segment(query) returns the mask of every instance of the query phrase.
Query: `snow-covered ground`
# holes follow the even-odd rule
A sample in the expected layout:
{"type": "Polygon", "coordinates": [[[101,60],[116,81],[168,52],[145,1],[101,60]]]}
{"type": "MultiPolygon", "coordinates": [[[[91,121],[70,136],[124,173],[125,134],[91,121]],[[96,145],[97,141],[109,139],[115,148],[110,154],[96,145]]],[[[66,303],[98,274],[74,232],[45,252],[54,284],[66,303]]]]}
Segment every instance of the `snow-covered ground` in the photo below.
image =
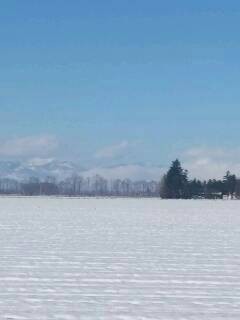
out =
{"type": "Polygon", "coordinates": [[[163,201],[156,199],[57,199],[35,198],[0,198],[0,319],[29,320],[150,320],[192,320],[240,319],[240,201],[163,201]]]}

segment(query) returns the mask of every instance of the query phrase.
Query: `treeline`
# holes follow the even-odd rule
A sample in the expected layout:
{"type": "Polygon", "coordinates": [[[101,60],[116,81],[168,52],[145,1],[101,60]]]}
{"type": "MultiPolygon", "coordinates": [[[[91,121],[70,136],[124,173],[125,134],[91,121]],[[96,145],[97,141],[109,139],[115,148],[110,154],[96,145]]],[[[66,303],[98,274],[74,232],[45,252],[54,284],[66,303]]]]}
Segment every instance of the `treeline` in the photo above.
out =
{"type": "Polygon", "coordinates": [[[188,175],[188,171],[183,169],[179,160],[174,160],[167,173],[162,177],[161,181],[133,181],[129,179],[118,179],[108,180],[98,175],[87,178],[77,175],[67,178],[61,181],[57,181],[54,177],[48,177],[43,180],[33,177],[23,181],[20,181],[12,179],[0,178],[0,194],[11,195],[38,196],[45,195],[50,196],[54,195],[65,196],[110,196],[133,197],[160,197],[164,199],[221,199],[225,197],[233,199],[234,198],[240,199],[240,181],[236,176],[228,171],[222,180],[211,179],[207,181],[202,181],[195,179],[189,179],[188,175]]]}
{"type": "Polygon", "coordinates": [[[196,198],[215,199],[219,198],[221,199],[225,197],[233,199],[234,198],[240,198],[240,180],[236,176],[228,171],[222,180],[211,179],[207,181],[201,181],[196,179],[190,180],[188,177],[188,171],[183,169],[179,160],[173,161],[171,166],[167,173],[163,177],[160,184],[160,194],[161,198],[168,199],[187,199],[196,198]]]}
{"type": "Polygon", "coordinates": [[[110,196],[143,197],[158,197],[160,185],[158,181],[133,181],[129,179],[120,179],[108,180],[98,175],[86,178],[76,175],[73,176],[61,181],[57,181],[54,177],[48,177],[42,181],[40,179],[33,177],[21,182],[13,179],[0,179],[0,194],[12,194],[30,196],[50,195],[71,196],[110,196]]]}

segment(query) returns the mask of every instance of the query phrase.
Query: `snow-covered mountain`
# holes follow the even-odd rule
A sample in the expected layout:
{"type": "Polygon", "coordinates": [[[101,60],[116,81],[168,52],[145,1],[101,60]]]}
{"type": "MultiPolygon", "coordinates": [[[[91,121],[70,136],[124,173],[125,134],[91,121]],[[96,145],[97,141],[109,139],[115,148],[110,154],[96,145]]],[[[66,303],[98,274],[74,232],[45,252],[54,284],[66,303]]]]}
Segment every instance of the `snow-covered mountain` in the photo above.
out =
{"type": "Polygon", "coordinates": [[[33,177],[39,178],[41,181],[47,177],[54,177],[58,180],[62,180],[75,174],[78,174],[84,177],[92,177],[96,175],[100,175],[105,178],[110,180],[113,179],[126,179],[128,178],[134,180],[158,180],[163,173],[163,168],[156,166],[150,166],[137,164],[119,165],[107,167],[97,166],[90,168],[84,168],[77,164],[69,161],[63,161],[50,158],[48,159],[35,158],[27,161],[0,161],[0,178],[9,178],[17,180],[24,180],[33,177]]]}
{"type": "Polygon", "coordinates": [[[36,177],[40,179],[44,179],[48,176],[52,176],[58,179],[63,179],[72,175],[80,172],[81,168],[75,164],[71,162],[52,159],[42,159],[37,158],[26,161],[0,161],[0,178],[12,178],[18,180],[23,180],[32,177],[36,177]]]}

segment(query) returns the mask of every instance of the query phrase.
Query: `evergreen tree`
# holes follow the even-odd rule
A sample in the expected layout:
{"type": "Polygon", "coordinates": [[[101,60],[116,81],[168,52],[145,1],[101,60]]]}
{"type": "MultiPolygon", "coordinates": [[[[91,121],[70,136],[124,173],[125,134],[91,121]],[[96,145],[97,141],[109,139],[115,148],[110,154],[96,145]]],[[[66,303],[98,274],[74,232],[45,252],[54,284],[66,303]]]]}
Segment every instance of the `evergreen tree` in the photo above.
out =
{"type": "Polygon", "coordinates": [[[236,176],[231,174],[230,171],[227,171],[227,172],[223,179],[224,189],[224,194],[230,195],[232,199],[235,192],[237,183],[237,179],[236,176]]]}
{"type": "Polygon", "coordinates": [[[195,179],[189,182],[189,190],[191,197],[198,196],[202,196],[204,193],[204,187],[201,181],[200,181],[196,179],[195,179]]]}
{"type": "Polygon", "coordinates": [[[222,180],[221,180],[212,179],[208,180],[205,186],[205,197],[208,198],[222,198],[223,192],[224,187],[223,182],[222,180]]]}
{"type": "Polygon", "coordinates": [[[188,180],[188,172],[181,167],[181,162],[177,159],[173,161],[171,166],[166,175],[163,177],[161,185],[161,197],[164,198],[172,199],[189,198],[190,196],[188,180]]]}
{"type": "Polygon", "coordinates": [[[167,199],[169,194],[169,191],[167,186],[167,182],[166,180],[167,178],[166,173],[162,178],[160,184],[160,197],[164,199],[167,199]]]}

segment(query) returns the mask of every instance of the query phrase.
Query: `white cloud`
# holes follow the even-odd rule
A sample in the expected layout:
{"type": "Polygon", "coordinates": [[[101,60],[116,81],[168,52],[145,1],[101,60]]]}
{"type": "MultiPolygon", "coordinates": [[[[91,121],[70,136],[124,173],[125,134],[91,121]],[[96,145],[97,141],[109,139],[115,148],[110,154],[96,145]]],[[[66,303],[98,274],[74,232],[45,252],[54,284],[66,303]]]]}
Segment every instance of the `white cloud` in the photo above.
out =
{"type": "Polygon", "coordinates": [[[3,141],[0,141],[0,157],[31,157],[45,156],[51,153],[57,149],[58,145],[58,141],[54,136],[48,135],[44,135],[40,136],[30,136],[15,138],[3,141]]]}
{"type": "Polygon", "coordinates": [[[100,159],[112,159],[120,156],[127,152],[129,148],[132,145],[127,141],[123,141],[119,143],[114,145],[108,146],[100,150],[95,154],[95,158],[100,159]]]}
{"type": "Polygon", "coordinates": [[[107,179],[121,179],[144,180],[160,180],[161,176],[162,176],[164,171],[162,168],[158,167],[151,166],[133,165],[118,165],[120,166],[109,167],[101,168],[103,167],[98,167],[91,169],[88,170],[82,173],[80,173],[86,177],[90,177],[93,176],[97,174],[102,176],[107,179]]]}
{"type": "Polygon", "coordinates": [[[184,152],[183,159],[183,167],[189,170],[190,177],[194,177],[202,179],[206,179],[213,178],[219,179],[223,177],[227,170],[229,170],[239,176],[240,176],[240,148],[209,148],[211,147],[198,147],[190,149],[184,152]]]}
{"type": "MultiPolygon", "coordinates": [[[[240,148],[226,148],[201,146],[189,149],[183,152],[181,157],[182,166],[189,171],[190,178],[207,179],[213,178],[220,179],[224,176],[227,170],[228,170],[240,177],[240,148]]],[[[143,179],[150,180],[159,180],[160,178],[168,169],[167,167],[163,168],[155,166],[127,165],[119,165],[112,167],[96,167],[89,170],[84,174],[91,176],[98,174],[110,179],[120,178],[121,179],[129,178],[133,180],[143,179]]],[[[131,144],[125,141],[117,145],[109,147],[103,149],[97,154],[99,158],[114,158],[129,152],[131,144]]]]}

